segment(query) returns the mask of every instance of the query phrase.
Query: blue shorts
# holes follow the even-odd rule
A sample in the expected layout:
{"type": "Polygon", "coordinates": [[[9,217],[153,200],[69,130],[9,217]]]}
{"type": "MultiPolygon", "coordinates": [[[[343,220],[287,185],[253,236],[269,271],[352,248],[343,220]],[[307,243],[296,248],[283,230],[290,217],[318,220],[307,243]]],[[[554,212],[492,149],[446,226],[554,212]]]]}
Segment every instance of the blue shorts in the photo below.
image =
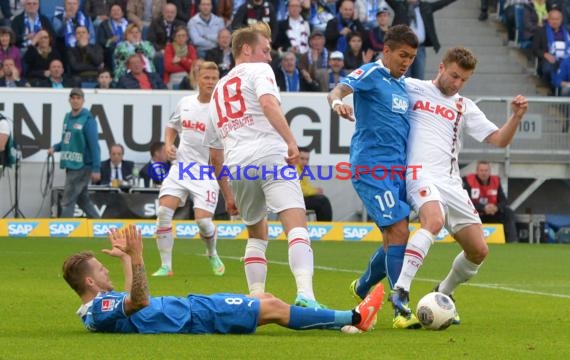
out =
{"type": "Polygon", "coordinates": [[[199,295],[188,295],[191,307],[191,324],[190,333],[195,334],[247,334],[255,332],[258,321],[260,305],[259,299],[237,294],[214,294],[209,296],[199,295]]]}
{"type": "Polygon", "coordinates": [[[406,189],[405,180],[397,176],[393,179],[389,179],[380,180],[376,179],[370,174],[360,174],[358,180],[353,176],[352,180],[353,186],[360,198],[363,202],[368,214],[379,227],[383,229],[396,223],[408,217],[410,212],[410,207],[406,201],[406,189]]]}

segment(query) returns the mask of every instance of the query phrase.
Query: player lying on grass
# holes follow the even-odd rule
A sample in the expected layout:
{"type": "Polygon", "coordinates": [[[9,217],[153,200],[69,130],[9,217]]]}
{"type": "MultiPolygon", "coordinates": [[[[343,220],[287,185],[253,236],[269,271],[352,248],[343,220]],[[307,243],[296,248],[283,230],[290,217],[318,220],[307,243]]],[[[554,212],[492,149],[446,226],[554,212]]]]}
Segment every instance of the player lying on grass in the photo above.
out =
{"type": "Polygon", "coordinates": [[[69,256],[63,264],[63,277],[84,302],[77,312],[87,329],[94,332],[139,333],[190,333],[194,334],[211,333],[253,333],[258,326],[273,323],[296,330],[321,329],[339,329],[346,325],[353,325],[364,332],[371,329],[377,312],[381,306],[384,293],[381,283],[354,310],[342,311],[307,308],[292,306],[269,294],[262,294],[256,298],[238,294],[190,295],[186,297],[163,296],[150,297],[143,258],[143,245],[141,232],[133,224],[120,231],[112,230],[108,236],[113,248],[102,250],[106,254],[119,258],[123,264],[126,292],[114,292],[108,269],[96,259],[92,252],[82,252],[69,256]]]}

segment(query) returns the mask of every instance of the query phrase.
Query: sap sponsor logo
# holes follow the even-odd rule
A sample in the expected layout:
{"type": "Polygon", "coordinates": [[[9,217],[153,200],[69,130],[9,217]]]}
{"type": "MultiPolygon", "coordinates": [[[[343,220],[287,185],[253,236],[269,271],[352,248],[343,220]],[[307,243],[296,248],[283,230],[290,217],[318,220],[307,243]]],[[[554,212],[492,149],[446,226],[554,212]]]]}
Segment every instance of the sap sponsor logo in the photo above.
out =
{"type": "Polygon", "coordinates": [[[242,224],[233,224],[231,225],[218,225],[217,229],[218,233],[218,237],[224,239],[235,239],[240,233],[244,231],[246,225],[242,224]]]}
{"type": "Polygon", "coordinates": [[[156,232],[156,224],[154,223],[136,223],[136,227],[141,230],[141,233],[143,237],[154,237],[156,232]]]}
{"type": "Polygon", "coordinates": [[[487,238],[489,237],[495,232],[496,228],[494,227],[483,227],[483,233],[485,238],[487,238]]]}
{"type": "Polygon", "coordinates": [[[396,94],[392,94],[392,111],[396,113],[401,113],[403,114],[407,112],[409,104],[408,105],[408,100],[404,97],[400,96],[396,94]]]}
{"type": "Polygon", "coordinates": [[[268,228],[268,234],[270,239],[275,239],[280,236],[283,232],[283,227],[280,225],[269,225],[268,228]]]}
{"type": "Polygon", "coordinates": [[[31,222],[8,222],[8,236],[15,237],[25,237],[29,235],[37,226],[39,222],[33,222],[29,221],[31,222]]]}
{"type": "Polygon", "coordinates": [[[121,222],[94,222],[92,226],[93,236],[98,237],[106,237],[108,233],[109,233],[111,229],[118,229],[122,228],[125,224],[121,222]]]}
{"type": "Polygon", "coordinates": [[[199,232],[199,227],[195,224],[177,224],[175,228],[177,238],[194,238],[199,232]]]}
{"type": "Polygon", "coordinates": [[[441,241],[446,237],[450,234],[449,233],[447,229],[443,228],[442,229],[438,234],[436,237],[436,241],[441,241]]]}
{"type": "Polygon", "coordinates": [[[312,225],[308,227],[309,236],[311,240],[320,240],[331,230],[332,226],[314,226],[312,225]]]}
{"type": "Polygon", "coordinates": [[[344,226],[343,229],[344,238],[347,240],[361,240],[374,228],[371,226],[344,226]]]}
{"type": "Polygon", "coordinates": [[[51,222],[49,225],[50,236],[53,237],[66,237],[70,235],[79,226],[79,222],[78,221],[75,221],[71,222],[51,222]]]}

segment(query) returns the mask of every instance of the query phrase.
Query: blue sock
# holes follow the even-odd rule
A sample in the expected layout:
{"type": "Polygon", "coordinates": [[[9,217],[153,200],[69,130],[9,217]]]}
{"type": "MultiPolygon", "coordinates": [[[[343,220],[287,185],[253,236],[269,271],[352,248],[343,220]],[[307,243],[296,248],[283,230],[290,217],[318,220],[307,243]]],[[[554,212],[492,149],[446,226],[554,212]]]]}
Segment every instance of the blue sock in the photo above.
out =
{"type": "Polygon", "coordinates": [[[405,243],[404,245],[389,245],[386,258],[386,263],[387,275],[390,285],[391,290],[398,279],[401,272],[406,247],[405,243]]]}
{"type": "Polygon", "coordinates": [[[356,292],[360,298],[364,299],[367,295],[371,288],[383,279],[386,275],[386,268],[385,261],[386,253],[382,244],[373,255],[370,259],[369,264],[364,274],[359,278],[358,283],[356,288],[356,292]]]}
{"type": "Polygon", "coordinates": [[[339,329],[345,325],[352,325],[352,311],[339,311],[324,309],[307,308],[295,306],[290,306],[290,316],[288,328],[296,330],[325,329],[339,329]]]}

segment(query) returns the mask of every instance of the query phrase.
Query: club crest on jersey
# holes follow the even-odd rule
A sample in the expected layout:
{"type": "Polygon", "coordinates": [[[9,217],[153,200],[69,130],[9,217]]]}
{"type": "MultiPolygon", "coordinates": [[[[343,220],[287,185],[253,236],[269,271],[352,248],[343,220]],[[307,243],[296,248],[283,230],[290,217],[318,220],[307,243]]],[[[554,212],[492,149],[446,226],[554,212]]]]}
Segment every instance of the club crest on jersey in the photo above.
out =
{"type": "Polygon", "coordinates": [[[352,72],[347,76],[355,79],[357,79],[363,75],[364,71],[361,69],[356,69],[352,71],[352,72]]]}
{"type": "Polygon", "coordinates": [[[102,300],[101,311],[104,312],[112,311],[114,307],[115,299],[104,299],[102,300]]]}
{"type": "Polygon", "coordinates": [[[408,101],[406,98],[396,94],[392,94],[392,111],[396,113],[406,113],[408,109],[408,101]]]}
{"type": "Polygon", "coordinates": [[[418,191],[421,198],[422,197],[426,197],[430,195],[431,195],[431,191],[428,185],[424,187],[420,187],[418,191]]]}
{"type": "Polygon", "coordinates": [[[463,101],[463,98],[459,98],[456,102],[455,105],[458,112],[462,114],[465,112],[465,105],[463,101]]]}

